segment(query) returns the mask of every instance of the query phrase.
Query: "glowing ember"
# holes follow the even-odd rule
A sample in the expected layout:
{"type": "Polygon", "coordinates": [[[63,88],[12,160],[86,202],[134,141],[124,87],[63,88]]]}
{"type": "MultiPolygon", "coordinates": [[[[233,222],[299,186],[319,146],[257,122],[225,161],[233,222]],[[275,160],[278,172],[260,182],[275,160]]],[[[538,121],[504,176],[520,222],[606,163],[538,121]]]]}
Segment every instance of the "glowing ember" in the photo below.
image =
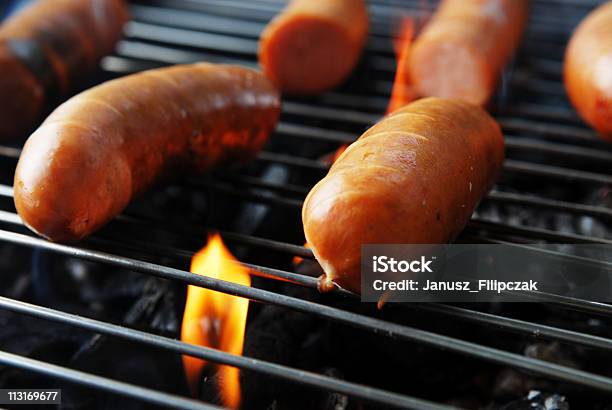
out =
{"type": "MultiPolygon", "coordinates": [[[[182,327],[181,338],[184,342],[216,348],[229,353],[242,355],[246,322],[249,300],[190,285],[188,291],[182,327]]],[[[207,245],[192,258],[191,272],[202,275],[243,285],[250,286],[249,270],[241,266],[225,246],[218,233],[210,237],[207,245]]],[[[224,405],[231,408],[237,408],[240,403],[240,392],[239,369],[227,366],[219,366],[218,371],[221,395],[224,405]]],[[[183,356],[183,361],[188,382],[193,394],[197,393],[202,371],[207,363],[200,359],[183,356]]]]}
{"type": "Polygon", "coordinates": [[[399,36],[394,39],[394,45],[397,61],[397,67],[390,101],[386,113],[390,113],[416,99],[417,97],[410,80],[408,67],[409,63],[410,54],[415,28],[414,20],[410,17],[405,17],[402,21],[399,36]]]}
{"type": "MultiPolygon", "coordinates": [[[[293,260],[292,261],[294,266],[296,266],[303,262],[303,258],[299,256],[294,256],[293,260]]],[[[304,245],[304,247],[308,249],[309,248],[309,244],[306,242],[304,245]]]]}

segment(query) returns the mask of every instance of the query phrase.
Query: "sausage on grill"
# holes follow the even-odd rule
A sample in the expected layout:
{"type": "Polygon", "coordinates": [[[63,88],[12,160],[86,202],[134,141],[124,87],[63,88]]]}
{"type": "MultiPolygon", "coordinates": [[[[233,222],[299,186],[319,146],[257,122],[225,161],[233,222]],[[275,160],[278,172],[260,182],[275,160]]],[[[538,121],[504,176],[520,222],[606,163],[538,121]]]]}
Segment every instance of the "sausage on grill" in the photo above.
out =
{"type": "Polygon", "coordinates": [[[321,284],[322,290],[329,289],[332,282],[355,292],[360,292],[360,250],[362,244],[391,244],[398,243],[429,244],[446,243],[453,240],[465,226],[477,205],[493,184],[502,166],[504,155],[504,144],[499,125],[480,107],[462,101],[431,97],[416,101],[390,114],[367,131],[340,156],[328,173],[308,194],[302,212],[304,230],[307,241],[326,274],[321,284]]]}
{"type": "Polygon", "coordinates": [[[517,47],[526,23],[528,7],[528,0],[443,0],[439,8],[416,41],[413,46],[409,64],[409,76],[418,93],[423,96],[432,96],[462,99],[473,104],[484,105],[493,94],[500,74],[517,47]]]}
{"type": "Polygon", "coordinates": [[[4,102],[0,110],[0,137],[12,137],[31,129],[41,117],[45,104],[74,91],[87,75],[92,73],[103,56],[111,52],[122,33],[122,28],[128,17],[127,9],[123,0],[38,0],[10,18],[0,26],[0,98],[4,102]]]}
{"type": "Polygon", "coordinates": [[[612,141],[612,0],[599,7],[588,15],[577,28],[570,41],[565,55],[564,78],[566,89],[572,103],[583,119],[600,133],[603,138],[612,141]]]}
{"type": "Polygon", "coordinates": [[[255,156],[276,124],[280,109],[279,95],[270,81],[258,72],[245,68],[223,65],[195,64],[148,71],[108,82],[77,95],[56,109],[26,143],[17,166],[14,184],[16,209],[26,225],[39,234],[54,241],[72,241],[82,238],[99,228],[124,209],[132,198],[166,175],[189,172],[200,173],[223,163],[243,162],[255,156]]]}
{"type": "Polygon", "coordinates": [[[288,6],[266,27],[261,36],[259,48],[259,61],[265,73],[278,84],[284,92],[291,94],[311,95],[321,93],[338,85],[351,73],[361,54],[368,30],[368,16],[365,0],[292,0],[288,6]]]}

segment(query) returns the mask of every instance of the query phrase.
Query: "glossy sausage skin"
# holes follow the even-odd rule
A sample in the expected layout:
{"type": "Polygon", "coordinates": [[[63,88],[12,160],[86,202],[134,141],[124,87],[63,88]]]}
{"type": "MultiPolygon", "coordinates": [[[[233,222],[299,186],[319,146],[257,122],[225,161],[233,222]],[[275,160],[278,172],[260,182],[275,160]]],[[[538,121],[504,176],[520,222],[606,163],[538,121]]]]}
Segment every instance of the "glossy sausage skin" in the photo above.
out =
{"type": "Polygon", "coordinates": [[[528,0],[443,0],[436,12],[414,44],[409,64],[409,74],[412,82],[421,96],[432,96],[462,99],[473,104],[485,105],[494,92],[498,80],[505,66],[510,59],[518,45],[526,23],[528,8],[528,0]]]}
{"type": "Polygon", "coordinates": [[[56,109],[26,143],[17,166],[14,184],[16,209],[26,225],[39,234],[53,241],[72,241],[82,238],[99,228],[124,209],[131,199],[165,176],[186,173],[201,173],[224,163],[243,162],[255,156],[276,124],[279,113],[279,95],[269,80],[256,71],[235,66],[198,64],[152,70],[108,82],[77,95],[56,109]]]}
{"type": "Polygon", "coordinates": [[[599,132],[601,136],[607,140],[612,142],[612,0],[599,7],[588,15],[577,28],[570,41],[565,55],[564,78],[566,89],[572,103],[583,119],[599,132]]]}
{"type": "Polygon", "coordinates": [[[123,0],[38,0],[10,18],[0,26],[0,98],[9,102],[0,109],[0,137],[12,137],[31,129],[41,117],[46,103],[53,102],[77,88],[89,74],[95,70],[101,58],[111,52],[122,33],[122,28],[128,17],[127,9],[123,0]]]}
{"type": "Polygon", "coordinates": [[[324,178],[311,190],[304,203],[302,214],[305,237],[326,274],[321,289],[329,288],[332,282],[355,292],[360,292],[360,249],[362,244],[437,244],[452,241],[464,228],[477,205],[492,186],[500,171],[504,156],[504,144],[499,125],[481,108],[458,100],[427,98],[412,103],[392,113],[367,131],[341,155],[324,178]]]}
{"type": "Polygon", "coordinates": [[[294,0],[266,27],[261,36],[259,50],[259,61],[265,73],[287,94],[312,95],[321,93],[335,87],[348,77],[360,57],[368,33],[368,16],[365,0],[294,0]]]}

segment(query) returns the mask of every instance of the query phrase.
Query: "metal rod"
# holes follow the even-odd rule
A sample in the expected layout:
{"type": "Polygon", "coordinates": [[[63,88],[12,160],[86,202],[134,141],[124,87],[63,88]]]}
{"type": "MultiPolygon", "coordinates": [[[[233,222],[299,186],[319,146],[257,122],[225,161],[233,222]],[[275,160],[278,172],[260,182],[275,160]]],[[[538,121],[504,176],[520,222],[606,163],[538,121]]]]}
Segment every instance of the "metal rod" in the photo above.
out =
{"type": "MultiPolygon", "coordinates": [[[[226,240],[247,245],[265,248],[269,250],[281,252],[304,258],[313,258],[312,251],[302,246],[239,233],[213,229],[209,227],[195,225],[183,226],[178,226],[165,223],[161,221],[137,215],[123,214],[116,217],[115,221],[122,223],[135,224],[149,228],[160,229],[168,232],[180,234],[192,234],[205,236],[205,234],[218,233],[226,240]]],[[[24,226],[23,221],[16,213],[0,210],[0,221],[15,225],[24,226]]],[[[0,184],[0,197],[5,193],[0,184]]]]}
{"type": "Polygon", "coordinates": [[[0,297],[0,308],[27,315],[89,330],[95,332],[128,340],[150,346],[210,361],[260,373],[291,381],[298,384],[310,386],[325,391],[333,391],[377,403],[403,408],[440,410],[451,409],[451,407],[362,385],[349,382],[307,371],[297,369],[253,358],[231,354],[212,348],[190,344],[173,339],[68,313],[11,299],[4,297],[0,297]]]}
{"type": "MultiPolygon", "coordinates": [[[[506,224],[474,217],[468,223],[466,230],[472,233],[479,233],[490,232],[496,235],[504,234],[536,239],[542,239],[559,243],[590,244],[607,244],[612,245],[612,240],[596,237],[559,232],[548,229],[506,224]]],[[[278,251],[292,252],[296,255],[304,257],[311,257],[310,253],[304,251],[302,247],[249,236],[223,232],[227,237],[246,243],[257,245],[273,247],[278,251]]],[[[274,203],[275,198],[260,195],[256,193],[244,192],[228,187],[224,192],[254,201],[264,200],[269,203],[274,203]]],[[[150,219],[139,220],[139,218],[122,215],[116,219],[123,221],[148,225],[152,222],[159,223],[150,219]]],[[[16,214],[0,210],[3,220],[22,223],[16,214]]],[[[303,202],[299,200],[285,200],[279,204],[286,206],[291,206],[299,209],[303,202]]],[[[167,226],[169,231],[177,231],[175,226],[167,226]]],[[[210,229],[202,228],[201,232],[210,231],[210,229]]],[[[166,229],[161,224],[159,228],[166,229]]],[[[556,205],[563,207],[563,203],[556,205]]],[[[195,232],[192,226],[191,232],[195,232]]],[[[549,204],[554,206],[554,202],[549,204]]]]}
{"type": "Polygon", "coordinates": [[[245,191],[238,189],[234,186],[210,180],[202,181],[201,184],[218,192],[242,199],[248,200],[267,205],[279,205],[293,209],[299,209],[302,205],[302,201],[300,200],[275,196],[270,196],[260,192],[252,191],[245,191]]]}
{"type": "Polygon", "coordinates": [[[511,332],[534,337],[542,337],[562,341],[568,343],[574,343],[590,347],[612,351],[612,340],[597,336],[525,321],[454,306],[439,304],[415,304],[405,304],[402,306],[409,306],[415,308],[443,314],[454,319],[457,318],[476,323],[480,325],[491,325],[511,332]]]}
{"type": "Polygon", "coordinates": [[[9,366],[55,378],[77,384],[83,385],[116,394],[129,397],[159,406],[164,406],[168,408],[189,410],[193,409],[206,410],[217,410],[221,409],[220,407],[174,395],[114,380],[36,360],[2,351],[0,351],[0,363],[9,366]]]}
{"type": "Polygon", "coordinates": [[[498,120],[504,130],[507,131],[525,133],[575,142],[579,144],[582,142],[595,142],[602,143],[599,139],[594,131],[584,128],[573,127],[565,125],[540,122],[527,120],[519,118],[512,118],[498,117],[498,120]]]}
{"type": "Polygon", "coordinates": [[[597,161],[610,163],[612,160],[612,152],[591,148],[587,148],[579,146],[546,142],[529,138],[523,138],[505,135],[505,145],[507,149],[524,150],[534,153],[541,153],[548,154],[550,158],[555,156],[566,157],[575,157],[584,161],[590,165],[593,161],[597,161]]]}
{"type": "Polygon", "coordinates": [[[473,217],[468,224],[467,228],[470,232],[479,231],[507,234],[536,239],[542,239],[552,241],[559,243],[582,244],[599,244],[612,245],[612,240],[588,236],[566,233],[540,228],[515,225],[490,221],[476,217],[473,217]]]}
{"type": "Polygon", "coordinates": [[[541,208],[547,208],[574,214],[579,214],[608,219],[612,219],[612,209],[601,206],[592,206],[579,203],[562,201],[537,197],[528,195],[505,192],[494,190],[487,195],[486,200],[510,204],[525,205],[541,208]]]}
{"type": "MultiPolygon", "coordinates": [[[[484,199],[501,203],[551,209],[574,214],[591,216],[604,219],[612,219],[612,209],[601,206],[586,205],[581,203],[563,201],[516,193],[493,190],[484,199]]],[[[260,187],[276,191],[284,192],[304,196],[309,192],[309,188],[301,186],[289,184],[281,184],[269,183],[258,178],[245,175],[220,176],[234,183],[255,187],[260,187]]],[[[0,185],[0,195],[2,195],[3,187],[7,186],[0,185]]]]}
{"type": "MultiPolygon", "coordinates": [[[[532,292],[526,295],[534,302],[543,302],[555,303],[570,309],[612,316],[612,305],[580,299],[541,292],[536,293],[532,292]]],[[[272,279],[288,281],[312,289],[318,289],[318,282],[316,278],[282,270],[239,262],[244,266],[250,269],[252,274],[272,279]]],[[[603,269],[612,269],[612,263],[591,258],[576,256],[550,250],[546,250],[533,246],[513,243],[486,238],[480,239],[485,242],[503,244],[507,246],[520,247],[533,252],[537,252],[549,257],[565,259],[571,262],[592,265],[598,265],[603,269]]],[[[146,253],[150,256],[154,256],[162,254],[166,256],[174,256],[178,258],[190,260],[194,252],[170,247],[163,247],[138,241],[128,241],[124,239],[119,243],[123,247],[146,253]]],[[[338,295],[356,298],[360,296],[341,288],[336,288],[332,292],[338,295]]],[[[114,240],[109,243],[113,249],[118,243],[114,240]]],[[[97,242],[101,241],[96,237],[97,242]]]]}
{"type": "Polygon", "coordinates": [[[25,235],[0,230],[0,239],[16,244],[31,247],[36,247],[71,256],[173,280],[229,294],[285,307],[324,318],[388,337],[421,343],[499,364],[535,373],[539,375],[569,382],[607,392],[612,392],[612,379],[571,368],[531,358],[462,340],[380,320],[331,307],[259,289],[248,287],[147,262],[45,241],[25,235]]]}
{"type": "Polygon", "coordinates": [[[217,175],[220,179],[241,185],[247,185],[253,187],[267,189],[284,193],[286,194],[304,196],[309,192],[309,187],[287,183],[279,183],[267,181],[263,179],[243,174],[226,174],[224,175],[217,175]]]}
{"type": "MultiPolygon", "coordinates": [[[[612,176],[603,174],[560,167],[527,162],[518,160],[506,159],[503,168],[506,173],[513,173],[524,174],[562,180],[569,182],[580,182],[594,184],[612,185],[612,176]]],[[[262,161],[282,164],[295,167],[308,169],[322,173],[326,172],[330,166],[317,161],[296,156],[264,151],[259,154],[258,159],[262,161]]]]}

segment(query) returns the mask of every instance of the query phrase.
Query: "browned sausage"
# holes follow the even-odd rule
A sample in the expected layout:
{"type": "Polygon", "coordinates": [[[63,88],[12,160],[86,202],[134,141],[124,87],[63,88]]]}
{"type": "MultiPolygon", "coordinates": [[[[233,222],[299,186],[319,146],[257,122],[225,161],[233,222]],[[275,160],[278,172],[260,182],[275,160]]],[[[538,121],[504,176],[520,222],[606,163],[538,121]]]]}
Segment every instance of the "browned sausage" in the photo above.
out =
{"type": "Polygon", "coordinates": [[[33,127],[44,107],[44,88],[32,71],[17,59],[6,45],[0,42],[0,98],[2,102],[0,109],[0,138],[15,136],[33,127]]]}
{"type": "Polygon", "coordinates": [[[410,79],[421,96],[435,96],[462,99],[473,104],[484,105],[492,95],[500,74],[517,47],[526,23],[528,6],[528,0],[443,0],[439,8],[416,41],[411,52],[409,67],[410,79]]]}
{"type": "Polygon", "coordinates": [[[45,103],[52,102],[74,90],[85,78],[95,70],[101,58],[112,51],[122,32],[122,27],[129,17],[123,0],[40,0],[9,18],[0,28],[0,98],[8,103],[3,105],[0,111],[0,137],[13,137],[33,127],[42,114],[45,103]]]}
{"type": "Polygon", "coordinates": [[[26,143],[17,166],[14,184],[16,209],[26,225],[39,234],[54,241],[73,241],[90,234],[123,210],[133,197],[147,189],[164,175],[186,172],[200,173],[225,162],[240,162],[252,158],[264,144],[279,115],[279,96],[270,81],[258,72],[245,68],[224,65],[196,64],[148,71],[108,82],[77,95],[56,109],[26,143]]]}
{"type": "Polygon", "coordinates": [[[368,33],[368,16],[365,0],[294,0],[266,27],[261,36],[259,50],[259,61],[265,73],[278,84],[285,93],[309,95],[321,93],[338,85],[351,73],[361,54],[368,33]]]}
{"type": "Polygon", "coordinates": [[[590,13],[581,23],[573,35],[568,46],[565,57],[564,74],[565,85],[569,96],[572,103],[583,119],[600,133],[603,138],[612,141],[612,1],[609,1],[590,13]]]}
{"type": "Polygon", "coordinates": [[[306,239],[326,274],[322,288],[327,290],[332,282],[355,292],[360,292],[360,249],[362,244],[406,243],[421,244],[446,243],[453,240],[465,226],[477,205],[493,184],[502,166],[504,155],[504,144],[499,125],[481,108],[461,101],[437,98],[426,98],[412,103],[392,113],[367,131],[341,155],[324,178],[311,190],[304,203],[302,215],[306,239]]]}

